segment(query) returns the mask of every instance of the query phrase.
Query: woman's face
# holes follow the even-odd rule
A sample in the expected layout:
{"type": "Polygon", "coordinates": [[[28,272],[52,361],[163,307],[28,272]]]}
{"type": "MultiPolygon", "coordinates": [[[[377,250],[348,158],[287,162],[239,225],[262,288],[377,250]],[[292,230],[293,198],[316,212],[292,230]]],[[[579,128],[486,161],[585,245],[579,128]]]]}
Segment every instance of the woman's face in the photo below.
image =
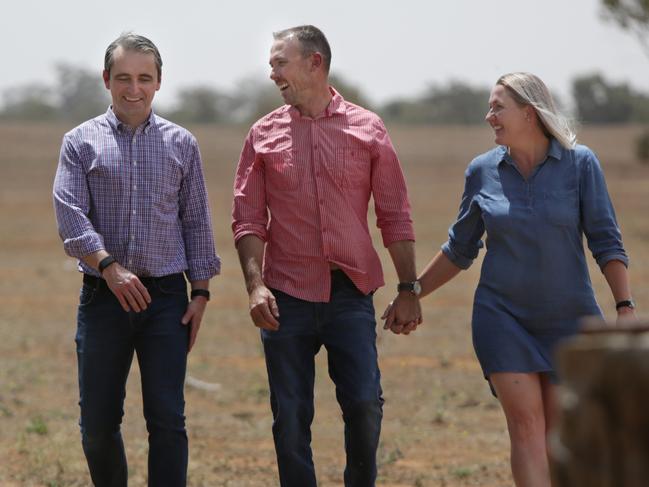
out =
{"type": "Polygon", "coordinates": [[[529,136],[532,125],[531,107],[518,105],[504,86],[498,84],[492,89],[489,100],[489,110],[484,118],[490,125],[494,131],[495,135],[495,143],[499,145],[508,146],[521,143],[521,138],[529,136]]]}

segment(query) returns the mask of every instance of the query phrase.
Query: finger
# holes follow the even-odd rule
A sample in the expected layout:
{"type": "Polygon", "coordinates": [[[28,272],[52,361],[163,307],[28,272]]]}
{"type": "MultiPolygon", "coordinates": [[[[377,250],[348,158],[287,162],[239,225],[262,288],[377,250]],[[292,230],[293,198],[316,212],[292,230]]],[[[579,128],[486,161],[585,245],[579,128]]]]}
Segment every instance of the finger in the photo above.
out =
{"type": "Polygon", "coordinates": [[[391,329],[392,326],[395,321],[395,314],[391,308],[389,312],[388,312],[384,326],[384,329],[391,329]]]}
{"type": "Polygon", "coordinates": [[[140,312],[141,310],[140,306],[137,300],[134,295],[133,295],[129,289],[125,289],[124,292],[124,296],[129,306],[132,310],[136,312],[140,312]]]}
{"type": "Polygon", "coordinates": [[[200,325],[196,322],[193,319],[190,323],[190,333],[188,349],[188,353],[191,351],[196,341],[198,330],[200,325]]]}
{"type": "Polygon", "coordinates": [[[152,300],[147,288],[144,285],[140,280],[136,278],[133,282],[135,286],[142,296],[147,304],[152,302],[152,300]]]}
{"type": "Polygon", "coordinates": [[[181,323],[184,325],[186,325],[191,322],[190,321],[192,317],[193,313],[191,309],[189,307],[181,319],[181,323]]]}
{"type": "Polygon", "coordinates": [[[388,314],[392,307],[392,302],[390,302],[386,308],[384,312],[381,317],[381,319],[385,320],[387,318],[388,314]]]}
{"type": "Polygon", "coordinates": [[[118,292],[114,292],[114,294],[118,300],[125,312],[129,312],[130,311],[130,307],[128,305],[126,300],[122,294],[118,292]]]}
{"type": "MultiPolygon", "coordinates": [[[[274,318],[279,318],[279,310],[275,297],[271,294],[269,297],[268,302],[269,300],[270,309],[272,314],[274,318]]],[[[276,324],[279,325],[279,323],[276,324]]]]}
{"type": "MultiPolygon", "coordinates": [[[[144,310],[148,307],[148,303],[145,297],[138,287],[134,286],[131,290],[131,294],[134,298],[138,304],[140,310],[144,310]]],[[[145,291],[146,293],[146,288],[145,291]]]]}
{"type": "Polygon", "coordinates": [[[272,325],[276,329],[278,329],[280,324],[278,320],[275,317],[268,305],[260,307],[261,316],[263,321],[268,324],[272,325]]]}

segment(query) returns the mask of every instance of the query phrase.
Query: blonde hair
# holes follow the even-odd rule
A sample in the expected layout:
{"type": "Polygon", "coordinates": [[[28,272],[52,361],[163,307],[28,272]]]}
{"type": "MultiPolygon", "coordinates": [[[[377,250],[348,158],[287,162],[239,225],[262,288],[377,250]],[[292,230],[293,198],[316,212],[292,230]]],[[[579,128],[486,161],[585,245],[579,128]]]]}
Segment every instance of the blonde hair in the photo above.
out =
{"type": "Polygon", "coordinates": [[[534,109],[541,124],[541,128],[547,136],[556,138],[562,146],[568,149],[574,148],[576,141],[576,134],[569,120],[559,112],[547,87],[541,79],[531,73],[523,72],[515,72],[502,75],[495,84],[503,86],[519,105],[529,105],[534,109]]]}

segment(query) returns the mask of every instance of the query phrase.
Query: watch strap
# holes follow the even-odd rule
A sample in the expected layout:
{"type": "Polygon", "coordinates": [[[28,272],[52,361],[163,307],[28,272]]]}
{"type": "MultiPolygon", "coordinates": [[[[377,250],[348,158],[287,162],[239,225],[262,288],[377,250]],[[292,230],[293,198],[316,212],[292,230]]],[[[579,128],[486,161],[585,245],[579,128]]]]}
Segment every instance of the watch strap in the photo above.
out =
{"type": "Polygon", "coordinates": [[[192,289],[190,293],[191,299],[192,299],[199,296],[204,297],[208,302],[210,299],[210,294],[209,290],[203,289],[192,289]]]}
{"type": "Polygon", "coordinates": [[[616,310],[617,310],[623,307],[627,307],[633,309],[635,308],[635,304],[633,300],[623,300],[616,303],[616,310]]]}
{"type": "Polygon", "coordinates": [[[112,255],[108,255],[99,262],[98,267],[99,273],[102,274],[106,268],[114,263],[118,262],[117,261],[112,255]]]}

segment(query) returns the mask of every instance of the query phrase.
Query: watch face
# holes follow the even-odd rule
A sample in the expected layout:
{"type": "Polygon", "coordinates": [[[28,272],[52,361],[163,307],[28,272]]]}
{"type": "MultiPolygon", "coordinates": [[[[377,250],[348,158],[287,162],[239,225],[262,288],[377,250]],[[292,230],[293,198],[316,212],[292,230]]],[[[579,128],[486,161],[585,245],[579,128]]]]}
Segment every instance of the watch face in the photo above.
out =
{"type": "Polygon", "coordinates": [[[413,284],[413,291],[415,295],[419,296],[421,293],[421,285],[419,281],[415,281],[413,284]]]}

